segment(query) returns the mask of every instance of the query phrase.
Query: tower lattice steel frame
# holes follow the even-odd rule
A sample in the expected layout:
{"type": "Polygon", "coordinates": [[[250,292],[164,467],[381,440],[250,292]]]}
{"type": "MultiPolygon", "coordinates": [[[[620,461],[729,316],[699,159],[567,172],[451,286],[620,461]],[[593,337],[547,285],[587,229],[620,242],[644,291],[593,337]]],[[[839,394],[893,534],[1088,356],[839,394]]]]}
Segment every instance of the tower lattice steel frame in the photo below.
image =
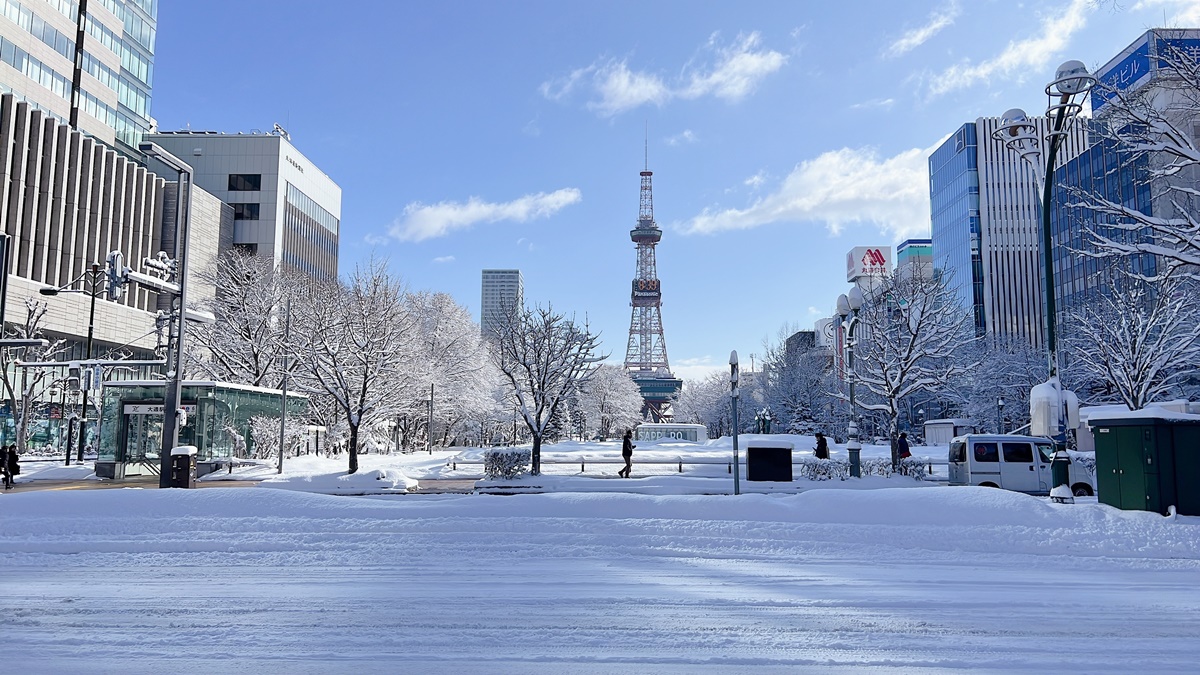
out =
{"type": "Polygon", "coordinates": [[[656,270],[655,246],[661,240],[662,232],[654,221],[651,171],[645,170],[640,173],[641,179],[638,223],[629,235],[637,248],[637,272],[632,284],[631,297],[632,312],[625,366],[641,390],[645,404],[642,413],[656,423],[670,417],[670,404],[680,391],[682,383],[670,373],[661,316],[661,287],[656,270]]]}

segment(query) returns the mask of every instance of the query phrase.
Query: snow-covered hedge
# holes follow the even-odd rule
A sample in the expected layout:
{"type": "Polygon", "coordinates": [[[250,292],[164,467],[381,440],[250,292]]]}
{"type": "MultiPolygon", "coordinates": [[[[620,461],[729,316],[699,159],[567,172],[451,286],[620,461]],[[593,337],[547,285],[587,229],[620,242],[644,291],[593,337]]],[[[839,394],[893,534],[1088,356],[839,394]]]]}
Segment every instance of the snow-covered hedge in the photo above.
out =
{"type": "Polygon", "coordinates": [[[490,479],[513,479],[528,471],[531,460],[531,453],[529,449],[509,448],[491,448],[483,452],[484,472],[485,476],[490,479]]]}
{"type": "MultiPolygon", "coordinates": [[[[797,463],[799,477],[811,480],[844,480],[850,477],[850,464],[848,460],[839,458],[824,460],[805,456],[797,463]]],[[[915,458],[900,459],[898,471],[893,472],[890,458],[862,458],[860,462],[861,476],[880,476],[887,477],[897,473],[911,477],[915,480],[924,480],[926,476],[926,466],[924,462],[915,458]]]]}

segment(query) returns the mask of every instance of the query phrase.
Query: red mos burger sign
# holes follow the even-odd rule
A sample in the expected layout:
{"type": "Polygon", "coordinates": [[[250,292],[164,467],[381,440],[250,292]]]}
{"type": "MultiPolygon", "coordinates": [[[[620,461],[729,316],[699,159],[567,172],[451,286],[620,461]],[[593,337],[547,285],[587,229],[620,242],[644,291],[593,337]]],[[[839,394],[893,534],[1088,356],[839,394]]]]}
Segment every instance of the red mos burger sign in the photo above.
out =
{"type": "Polygon", "coordinates": [[[847,282],[854,282],[862,277],[876,277],[890,274],[892,269],[892,251],[890,247],[881,246],[854,247],[847,255],[847,282]]]}

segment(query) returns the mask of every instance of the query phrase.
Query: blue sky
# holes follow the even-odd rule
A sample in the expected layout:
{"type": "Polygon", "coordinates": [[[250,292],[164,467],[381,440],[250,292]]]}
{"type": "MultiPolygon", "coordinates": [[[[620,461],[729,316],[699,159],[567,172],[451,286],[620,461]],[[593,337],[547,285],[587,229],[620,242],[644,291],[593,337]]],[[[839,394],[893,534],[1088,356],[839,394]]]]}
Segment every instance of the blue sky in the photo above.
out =
{"type": "Polygon", "coordinates": [[[1198,0],[1104,0],[873,2],[530,1],[422,2],[382,0],[208,0],[160,3],[152,113],[164,131],[185,128],[234,132],[285,126],[296,146],[343,189],[340,267],[345,272],[375,255],[414,288],[448,292],[478,316],[482,268],[520,268],[528,301],[586,317],[615,362],[624,360],[630,320],[629,291],[637,259],[628,234],[638,215],[639,176],[647,150],[654,181],[655,218],[665,234],[657,250],[668,358],[677,374],[689,379],[724,365],[732,348],[746,361],[786,323],[810,329],[845,289],[845,254],[850,248],[929,236],[927,154],[962,123],[1017,107],[1044,110],[1043,88],[1060,62],[1073,57],[1095,69],[1151,27],[1200,25],[1198,0]]]}

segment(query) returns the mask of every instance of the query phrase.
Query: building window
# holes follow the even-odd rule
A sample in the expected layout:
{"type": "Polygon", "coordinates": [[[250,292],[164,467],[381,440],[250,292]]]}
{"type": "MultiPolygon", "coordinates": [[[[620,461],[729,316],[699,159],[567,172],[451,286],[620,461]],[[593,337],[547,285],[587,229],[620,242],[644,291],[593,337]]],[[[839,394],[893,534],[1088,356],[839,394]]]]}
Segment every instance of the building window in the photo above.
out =
{"type": "Polygon", "coordinates": [[[229,174],[228,191],[261,191],[261,174],[229,174]]]}
{"type": "Polygon", "coordinates": [[[234,211],[234,220],[259,220],[260,208],[260,203],[231,203],[230,205],[234,211]]]}
{"type": "Polygon", "coordinates": [[[251,243],[247,243],[245,244],[234,244],[234,250],[247,255],[257,255],[259,245],[251,243]]]}

